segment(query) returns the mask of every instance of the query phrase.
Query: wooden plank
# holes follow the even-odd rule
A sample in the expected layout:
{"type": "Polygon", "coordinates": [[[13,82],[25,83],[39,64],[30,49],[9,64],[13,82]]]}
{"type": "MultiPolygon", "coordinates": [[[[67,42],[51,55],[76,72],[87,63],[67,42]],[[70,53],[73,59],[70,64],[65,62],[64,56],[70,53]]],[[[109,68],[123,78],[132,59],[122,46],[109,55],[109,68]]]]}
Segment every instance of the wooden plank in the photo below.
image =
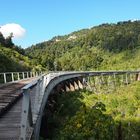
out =
{"type": "MultiPolygon", "coordinates": [[[[1,88],[0,89],[0,110],[4,109],[8,106],[10,105],[12,107],[6,109],[9,109],[1,116],[0,117],[0,140],[19,140],[20,132],[21,113],[22,98],[19,98],[21,92],[20,88],[24,86],[26,84],[30,82],[31,82],[32,79],[24,82],[22,82],[13,84],[9,85],[8,85],[7,89],[6,86],[1,88]],[[13,105],[13,101],[14,103],[13,105]]],[[[28,133],[31,134],[31,132],[28,133]]]]}

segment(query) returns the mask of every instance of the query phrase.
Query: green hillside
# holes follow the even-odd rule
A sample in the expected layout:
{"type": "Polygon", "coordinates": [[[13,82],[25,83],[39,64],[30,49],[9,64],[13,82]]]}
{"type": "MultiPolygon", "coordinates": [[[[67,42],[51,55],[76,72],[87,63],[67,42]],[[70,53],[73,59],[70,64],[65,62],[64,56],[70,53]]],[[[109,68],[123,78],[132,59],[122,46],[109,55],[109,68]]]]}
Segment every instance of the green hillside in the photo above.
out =
{"type": "Polygon", "coordinates": [[[0,34],[0,72],[4,72],[19,71],[23,71],[36,70],[40,70],[42,69],[42,65],[41,67],[38,62],[33,59],[31,59],[27,56],[25,56],[25,54],[24,49],[23,49],[19,47],[14,44],[13,44],[12,40],[12,36],[9,36],[9,37],[5,39],[1,33],[0,34]]]}
{"type": "Polygon", "coordinates": [[[28,57],[26,57],[14,50],[9,48],[7,48],[0,46],[0,72],[15,71],[23,71],[30,70],[31,68],[30,63],[30,59],[29,61],[28,57]]]}
{"type": "Polygon", "coordinates": [[[72,33],[64,36],[59,36],[55,37],[48,41],[33,45],[25,50],[13,44],[12,39],[12,35],[5,39],[1,33],[0,34],[0,72],[5,71],[19,71],[35,69],[60,70],[58,71],[65,70],[108,70],[139,69],[140,67],[140,21],[133,21],[135,22],[128,21],[123,22],[119,22],[116,24],[103,24],[89,29],[85,29],[78,31],[72,33]]]}
{"type": "Polygon", "coordinates": [[[64,36],[58,36],[49,41],[37,44],[30,47],[25,50],[26,54],[31,58],[37,59],[41,64],[41,65],[49,70],[55,70],[53,69],[60,70],[104,70],[117,69],[115,70],[122,69],[138,69],[140,66],[140,21],[135,21],[133,22],[129,21],[124,22],[119,22],[116,24],[104,24],[88,29],[81,30],[64,36]]]}

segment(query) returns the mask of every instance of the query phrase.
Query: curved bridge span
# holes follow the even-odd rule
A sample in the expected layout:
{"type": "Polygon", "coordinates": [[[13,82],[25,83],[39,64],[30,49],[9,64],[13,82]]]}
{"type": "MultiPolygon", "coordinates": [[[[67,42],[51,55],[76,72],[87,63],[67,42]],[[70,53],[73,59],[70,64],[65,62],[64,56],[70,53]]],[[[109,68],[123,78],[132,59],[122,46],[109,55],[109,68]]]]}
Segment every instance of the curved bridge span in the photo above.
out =
{"type": "Polygon", "coordinates": [[[16,101],[16,102],[11,104],[11,107],[6,110],[3,114],[0,114],[0,139],[5,140],[11,140],[9,139],[18,140],[27,140],[31,139],[35,140],[39,140],[39,136],[41,124],[41,122],[44,110],[48,100],[49,95],[53,94],[55,92],[64,92],[76,90],[86,88],[92,89],[95,91],[97,85],[101,84],[105,84],[109,86],[113,86],[115,88],[117,85],[118,87],[117,82],[120,81],[120,84],[124,84],[127,85],[134,81],[139,80],[140,80],[140,71],[102,71],[98,72],[52,72],[48,74],[43,74],[39,75],[23,87],[19,94],[20,96],[16,101]],[[91,78],[94,86],[90,86],[91,80],[91,78]]]}

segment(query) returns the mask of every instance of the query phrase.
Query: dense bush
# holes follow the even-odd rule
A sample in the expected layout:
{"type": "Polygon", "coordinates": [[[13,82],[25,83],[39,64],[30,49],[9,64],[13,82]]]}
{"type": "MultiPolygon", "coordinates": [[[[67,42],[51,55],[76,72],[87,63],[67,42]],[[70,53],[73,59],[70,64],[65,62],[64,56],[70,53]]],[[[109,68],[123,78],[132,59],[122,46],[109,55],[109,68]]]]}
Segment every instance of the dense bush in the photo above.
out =
{"type": "Polygon", "coordinates": [[[140,93],[139,95],[140,87],[140,82],[136,82],[128,86],[123,86],[116,89],[116,90],[109,94],[104,93],[100,94],[96,94],[90,91],[79,91],[73,92],[66,94],[59,94],[57,98],[57,103],[56,108],[52,115],[47,124],[48,126],[50,121],[51,125],[51,134],[49,138],[55,140],[139,140],[140,138],[140,93]]]}
{"type": "Polygon", "coordinates": [[[140,47],[139,49],[140,43],[140,21],[131,22],[130,20],[126,22],[119,22],[116,24],[104,24],[92,28],[74,32],[68,35],[55,37],[52,40],[34,45],[31,47],[26,49],[26,54],[33,58],[37,59],[43,66],[50,70],[55,70],[53,69],[62,70],[91,70],[114,69],[134,69],[140,67],[140,59],[139,55],[140,47]]]}

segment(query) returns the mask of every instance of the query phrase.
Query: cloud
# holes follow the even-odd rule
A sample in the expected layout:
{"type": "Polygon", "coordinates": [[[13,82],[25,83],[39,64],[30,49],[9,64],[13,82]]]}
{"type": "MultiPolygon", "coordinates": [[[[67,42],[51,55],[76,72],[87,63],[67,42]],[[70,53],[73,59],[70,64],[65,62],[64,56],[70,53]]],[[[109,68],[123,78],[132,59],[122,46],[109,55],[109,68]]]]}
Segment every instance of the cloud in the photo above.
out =
{"type": "Polygon", "coordinates": [[[18,39],[24,37],[24,36],[26,32],[26,30],[18,24],[12,23],[8,23],[10,24],[7,24],[0,26],[0,31],[3,35],[5,37],[9,36],[11,32],[12,34],[13,32],[13,37],[14,39],[18,39]]]}

